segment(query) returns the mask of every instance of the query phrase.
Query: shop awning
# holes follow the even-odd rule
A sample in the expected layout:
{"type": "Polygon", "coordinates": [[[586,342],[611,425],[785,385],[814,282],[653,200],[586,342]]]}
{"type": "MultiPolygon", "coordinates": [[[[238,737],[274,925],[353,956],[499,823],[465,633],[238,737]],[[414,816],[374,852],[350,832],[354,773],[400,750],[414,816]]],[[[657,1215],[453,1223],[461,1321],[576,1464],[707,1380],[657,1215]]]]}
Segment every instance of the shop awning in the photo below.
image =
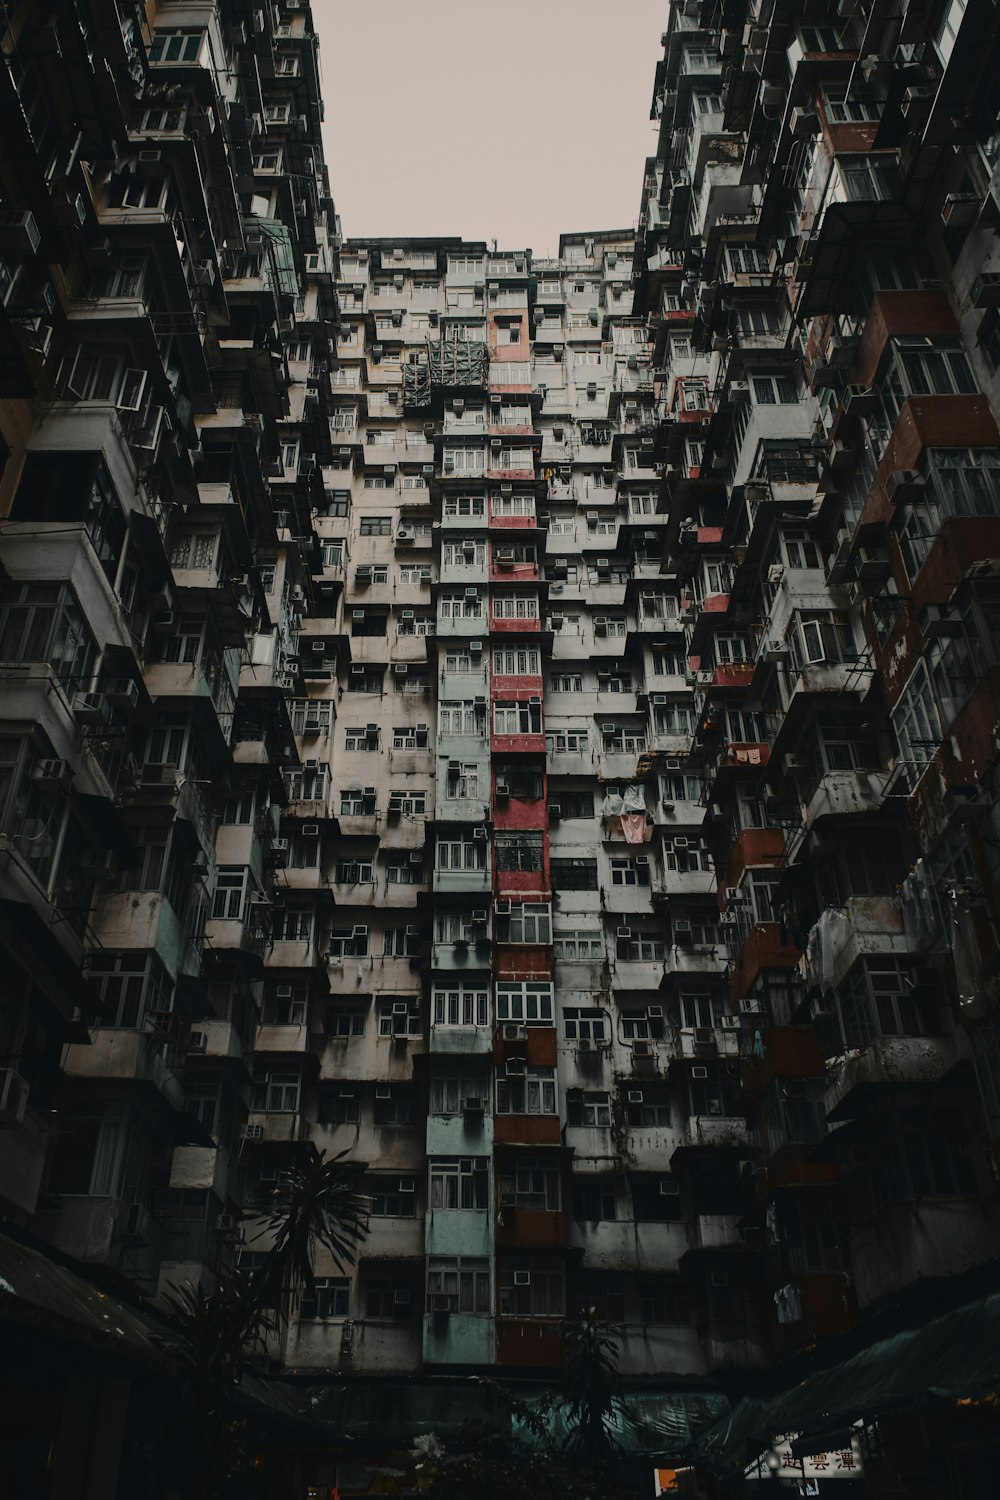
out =
{"type": "Polygon", "coordinates": [[[855,1420],[888,1410],[919,1406],[933,1399],[957,1400],[982,1398],[1000,1388],[1000,1293],[993,1293],[938,1316],[921,1328],[906,1330],[875,1342],[849,1358],[806,1377],[801,1383],[769,1398],[746,1398],[691,1446],[694,1460],[720,1475],[742,1469],[747,1460],[767,1447],[775,1435],[796,1431],[803,1437],[851,1425],[855,1420]]]}

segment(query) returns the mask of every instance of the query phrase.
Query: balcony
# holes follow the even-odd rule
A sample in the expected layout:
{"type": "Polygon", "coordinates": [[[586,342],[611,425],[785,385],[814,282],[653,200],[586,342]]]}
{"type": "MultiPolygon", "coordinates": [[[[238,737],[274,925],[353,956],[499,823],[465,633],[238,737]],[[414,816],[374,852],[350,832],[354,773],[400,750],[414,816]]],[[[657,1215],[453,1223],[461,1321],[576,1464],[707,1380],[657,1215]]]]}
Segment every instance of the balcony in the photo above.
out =
{"type": "Polygon", "coordinates": [[[496,1319],[496,1364],[504,1366],[535,1368],[560,1368],[563,1361],[563,1326],[561,1320],[549,1321],[538,1318],[497,1317],[496,1319]]]}
{"type": "Polygon", "coordinates": [[[69,1042],[63,1055],[63,1071],[72,1078],[152,1086],[174,1110],[182,1111],[184,1103],[184,1090],[181,1078],[183,1063],[168,1039],[148,1031],[106,1028],[92,1031],[90,1045],[69,1042]]]}
{"type": "Polygon", "coordinates": [[[910,939],[905,935],[899,898],[889,896],[849,897],[843,907],[825,909],[810,933],[807,948],[807,981],[836,989],[858,958],[866,954],[886,956],[896,953],[904,956],[910,952],[910,939]]]}
{"type": "Polygon", "coordinates": [[[964,1033],[953,1037],[877,1036],[866,1046],[828,1063],[829,1086],[825,1095],[825,1109],[829,1121],[841,1121],[863,1115],[877,1102],[883,1089],[888,1086],[926,1087],[937,1083],[955,1068],[966,1050],[964,1033]]]}
{"type": "Polygon", "coordinates": [[[682,1141],[674,1157],[686,1150],[740,1149],[745,1153],[752,1151],[748,1129],[744,1118],[709,1115],[692,1115],[686,1122],[682,1141]]]}

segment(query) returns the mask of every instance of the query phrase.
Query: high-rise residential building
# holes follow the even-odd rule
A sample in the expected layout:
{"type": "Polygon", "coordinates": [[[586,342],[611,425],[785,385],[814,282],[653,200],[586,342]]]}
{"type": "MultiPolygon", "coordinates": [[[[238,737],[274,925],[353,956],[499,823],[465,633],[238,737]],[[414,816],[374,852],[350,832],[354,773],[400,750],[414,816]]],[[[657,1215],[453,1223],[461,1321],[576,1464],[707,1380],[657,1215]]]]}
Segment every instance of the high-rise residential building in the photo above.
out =
{"type": "MultiPolygon", "coordinates": [[[[668,10],[638,226],[563,234],[556,259],[450,238],[342,239],[323,156],[317,38],[309,8],[94,2],[5,12],[0,241],[0,1207],[26,1237],[151,1298],[263,1256],[259,1214],[288,1169],[326,1152],[369,1202],[369,1228],[352,1266],[317,1253],[316,1282],[269,1345],[277,1368],[318,1385],[411,1377],[431,1388],[489,1372],[533,1380],[560,1370],[567,1319],[584,1306],[622,1330],[621,1375],[700,1419],[817,1348],[879,1351],[878,1338],[983,1293],[1000,1252],[995,1150],[1000,1131],[998,687],[1000,510],[1000,213],[996,22],[987,6],[846,3],[802,12],[686,0],[668,10]]],[[[916,1451],[964,1452],[960,1418],[912,1419],[913,1401],[868,1446],[870,1483],[888,1495],[916,1451]]]]}

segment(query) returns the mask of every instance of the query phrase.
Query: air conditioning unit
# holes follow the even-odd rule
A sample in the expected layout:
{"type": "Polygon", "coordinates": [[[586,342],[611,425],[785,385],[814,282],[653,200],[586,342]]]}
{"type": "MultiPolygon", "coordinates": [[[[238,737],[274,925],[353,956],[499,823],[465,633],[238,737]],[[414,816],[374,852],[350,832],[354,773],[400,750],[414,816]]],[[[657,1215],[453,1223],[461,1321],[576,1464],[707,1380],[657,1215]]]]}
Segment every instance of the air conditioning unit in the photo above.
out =
{"type": "Polygon", "coordinates": [[[32,768],[32,781],[40,789],[51,792],[64,792],[69,790],[72,784],[74,775],[73,769],[69,762],[59,759],[45,759],[40,761],[32,768]]]}
{"type": "Polygon", "coordinates": [[[660,1196],[678,1196],[680,1192],[680,1185],[676,1180],[666,1179],[660,1179],[658,1186],[658,1192],[660,1196]]]}
{"type": "Polygon", "coordinates": [[[517,1023],[504,1023],[503,1030],[503,1037],[504,1041],[527,1041],[527,1028],[517,1023]]]}
{"type": "Polygon", "coordinates": [[[195,1053],[203,1053],[207,1051],[208,1039],[207,1033],[200,1031],[191,1031],[188,1036],[187,1051],[195,1053]]]}
{"type": "Polygon", "coordinates": [[[648,1040],[634,1040],[632,1048],[633,1056],[637,1058],[648,1058],[654,1055],[652,1046],[648,1040]]]}
{"type": "Polygon", "coordinates": [[[96,692],[74,694],[72,707],[74,717],[80,725],[98,725],[106,723],[109,717],[109,705],[104,694],[96,692]]]}
{"type": "Polygon", "coordinates": [[[470,1115],[483,1115],[485,1111],[485,1100],[480,1097],[471,1097],[462,1099],[462,1108],[463,1114],[470,1115]]]}
{"type": "Polygon", "coordinates": [[[263,1125],[258,1123],[248,1123],[240,1126],[239,1136],[241,1140],[250,1141],[260,1141],[263,1137],[263,1125]]]}
{"type": "Polygon", "coordinates": [[[527,1271],[514,1271],[513,1276],[513,1282],[516,1287],[527,1287],[531,1285],[531,1273],[527,1271]]]}
{"type": "Polygon", "coordinates": [[[886,497],[891,504],[896,504],[903,500],[915,498],[922,492],[926,483],[924,476],[918,471],[912,470],[892,471],[886,483],[886,497]]]}
{"type": "Polygon", "coordinates": [[[620,940],[626,940],[631,939],[632,933],[631,928],[627,926],[620,926],[616,928],[616,938],[620,940]]]}
{"type": "Polygon", "coordinates": [[[691,1073],[692,1078],[696,1080],[707,1080],[709,1073],[708,1067],[697,1065],[692,1067],[691,1073]]]}
{"type": "Polygon", "coordinates": [[[320,825],[317,823],[306,823],[302,825],[301,832],[302,838],[311,839],[319,838],[320,834],[320,825]]]}
{"type": "Polygon", "coordinates": [[[496,795],[497,799],[508,799],[510,795],[509,784],[505,781],[498,780],[496,783],[496,795]]]}
{"type": "Polygon", "coordinates": [[[29,1092],[29,1083],[12,1068],[0,1069],[0,1128],[16,1128],[23,1123],[27,1107],[29,1092]]]}
{"type": "Polygon", "coordinates": [[[720,1018],[721,1029],[729,1031],[738,1031],[740,1028],[740,1021],[738,1016],[724,1016],[720,1018]]]}
{"type": "Polygon", "coordinates": [[[149,1212],[145,1205],[141,1203],[129,1203],[120,1218],[120,1226],[118,1230],[118,1238],[123,1241],[138,1244],[146,1244],[148,1236],[149,1212]]]}
{"type": "Polygon", "coordinates": [[[640,1089],[638,1090],[627,1090],[627,1103],[634,1105],[643,1103],[644,1099],[644,1091],[640,1089]]]}
{"type": "Polygon", "coordinates": [[[114,856],[110,850],[94,849],[85,852],[80,858],[77,865],[78,873],[85,879],[97,882],[113,878],[116,869],[114,856]]]}
{"type": "Polygon", "coordinates": [[[725,897],[727,904],[738,902],[740,898],[738,887],[727,887],[725,889],[725,897]]]}
{"type": "Polygon", "coordinates": [[[139,705],[139,689],[135,682],[127,678],[121,678],[110,681],[105,687],[104,696],[112,707],[125,710],[133,710],[139,705]]]}

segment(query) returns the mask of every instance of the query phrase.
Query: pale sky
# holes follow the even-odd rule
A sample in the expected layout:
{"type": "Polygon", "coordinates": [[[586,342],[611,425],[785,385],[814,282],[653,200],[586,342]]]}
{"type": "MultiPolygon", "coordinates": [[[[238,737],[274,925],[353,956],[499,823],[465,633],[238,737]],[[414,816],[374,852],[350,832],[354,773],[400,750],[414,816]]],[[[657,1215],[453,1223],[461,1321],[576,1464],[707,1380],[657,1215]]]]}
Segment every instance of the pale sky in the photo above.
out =
{"type": "Polygon", "coordinates": [[[669,0],[326,0],[314,0],[325,102],[324,140],[333,193],[346,237],[453,235],[499,241],[500,248],[532,248],[537,255],[556,255],[560,232],[631,227],[638,216],[645,158],[655,151],[656,130],[648,115],[669,0]]]}

